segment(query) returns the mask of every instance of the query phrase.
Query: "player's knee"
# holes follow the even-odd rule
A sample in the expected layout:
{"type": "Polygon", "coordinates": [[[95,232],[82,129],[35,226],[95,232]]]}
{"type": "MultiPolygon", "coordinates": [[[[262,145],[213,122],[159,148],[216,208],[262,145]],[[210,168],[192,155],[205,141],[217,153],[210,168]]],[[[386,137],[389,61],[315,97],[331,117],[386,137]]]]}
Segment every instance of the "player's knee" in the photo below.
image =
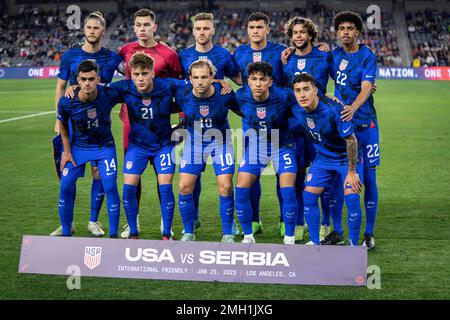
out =
{"type": "Polygon", "coordinates": [[[220,195],[225,196],[230,196],[232,193],[232,183],[230,182],[226,182],[224,183],[219,183],[219,191],[220,195]]]}
{"type": "Polygon", "coordinates": [[[194,185],[185,181],[180,181],[178,185],[179,189],[179,193],[184,195],[188,194],[193,193],[193,191],[194,185]]]}

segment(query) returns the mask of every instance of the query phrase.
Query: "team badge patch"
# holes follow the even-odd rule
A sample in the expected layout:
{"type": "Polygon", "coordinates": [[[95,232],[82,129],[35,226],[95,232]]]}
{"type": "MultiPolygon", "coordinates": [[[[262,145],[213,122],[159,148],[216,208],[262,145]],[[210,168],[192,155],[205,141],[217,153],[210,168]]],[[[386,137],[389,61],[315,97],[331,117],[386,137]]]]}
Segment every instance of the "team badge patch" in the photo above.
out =
{"type": "Polygon", "coordinates": [[[102,247],[85,247],[84,262],[85,266],[92,270],[93,269],[100,265],[101,261],[101,259],[102,247]]]}
{"type": "Polygon", "coordinates": [[[308,174],[306,180],[308,182],[312,180],[312,174],[308,174]]]}
{"type": "Polygon", "coordinates": [[[253,55],[253,62],[261,62],[262,60],[262,53],[260,52],[254,52],[253,55]]]}
{"type": "Polygon", "coordinates": [[[62,172],[63,177],[64,176],[67,176],[68,174],[69,169],[68,168],[64,168],[62,172]]]}
{"type": "Polygon", "coordinates": [[[297,66],[299,70],[303,70],[305,68],[306,64],[306,59],[299,59],[297,62],[297,66]]]}
{"type": "Polygon", "coordinates": [[[204,60],[202,61],[208,60],[208,57],[206,56],[199,56],[198,59],[200,60],[204,60]]]}
{"type": "Polygon", "coordinates": [[[145,106],[149,106],[151,103],[151,98],[149,97],[142,97],[142,102],[145,106]]]}
{"type": "Polygon", "coordinates": [[[314,129],[315,127],[314,119],[309,118],[305,118],[307,119],[307,124],[310,129],[314,129]]]}
{"type": "Polygon", "coordinates": [[[91,109],[87,110],[87,115],[89,119],[94,119],[97,115],[96,108],[91,109]]]}
{"type": "Polygon", "coordinates": [[[126,167],[128,170],[132,168],[133,164],[133,161],[127,161],[126,166],[126,167]]]}
{"type": "Polygon", "coordinates": [[[202,116],[207,116],[209,113],[209,105],[204,105],[206,106],[199,106],[199,111],[202,116]]]}
{"type": "Polygon", "coordinates": [[[344,59],[343,59],[340,64],[339,67],[339,68],[341,71],[345,70],[348,64],[348,61],[344,59]]]}
{"type": "Polygon", "coordinates": [[[262,119],[265,118],[266,114],[266,110],[265,107],[258,107],[260,108],[256,108],[258,118],[262,119]]]}
{"type": "Polygon", "coordinates": [[[181,160],[180,164],[180,168],[184,168],[186,164],[186,160],[181,160]]]}

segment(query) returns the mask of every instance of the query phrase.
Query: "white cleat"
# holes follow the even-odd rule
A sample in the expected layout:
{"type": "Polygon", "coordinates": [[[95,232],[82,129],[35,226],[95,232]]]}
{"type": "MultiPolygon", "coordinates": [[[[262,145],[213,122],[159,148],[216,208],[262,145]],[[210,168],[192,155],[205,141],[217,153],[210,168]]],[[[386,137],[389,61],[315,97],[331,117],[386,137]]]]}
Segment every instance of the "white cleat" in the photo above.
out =
{"type": "MultiPolygon", "coordinates": [[[[60,225],[57,229],[50,234],[50,236],[62,236],[62,226],[60,225]]],[[[71,234],[74,234],[75,232],[75,227],[73,222],[71,225],[71,234]]]]}
{"type": "Polygon", "coordinates": [[[223,235],[222,239],[221,240],[222,243],[235,243],[234,238],[234,236],[232,235],[223,235]]]}
{"type": "Polygon", "coordinates": [[[195,234],[191,233],[184,233],[180,240],[181,241],[195,241],[196,237],[195,238],[195,234]]]}
{"type": "Polygon", "coordinates": [[[254,234],[250,234],[248,235],[244,235],[244,238],[241,243],[256,243],[255,239],[253,235],[254,234]]]}
{"type": "Polygon", "coordinates": [[[319,240],[321,241],[325,240],[325,239],[331,232],[331,227],[326,225],[321,225],[320,227],[319,236],[319,240]]]}
{"type": "Polygon", "coordinates": [[[105,235],[105,232],[101,229],[102,225],[98,222],[95,222],[89,221],[87,228],[88,231],[93,235],[97,237],[100,237],[105,235]]]}
{"type": "MultiPolygon", "coordinates": [[[[160,230],[161,236],[163,236],[164,227],[163,220],[161,217],[160,230]]],[[[171,228],[171,237],[175,236],[174,235],[174,233],[171,228]]],[[[184,234],[184,230],[183,228],[183,233],[181,234],[184,234]]]]}
{"type": "MultiPolygon", "coordinates": [[[[121,234],[121,238],[124,239],[128,239],[130,235],[130,228],[128,224],[125,224],[123,227],[124,231],[121,234]]],[[[139,214],[137,217],[137,227],[139,234],[140,232],[139,216],[139,214]]]]}
{"type": "Polygon", "coordinates": [[[306,245],[311,246],[318,245],[320,244],[316,244],[312,241],[310,241],[305,244],[306,245]]]}
{"type": "Polygon", "coordinates": [[[295,244],[295,236],[287,236],[285,235],[283,240],[284,244],[293,245],[295,244]]]}

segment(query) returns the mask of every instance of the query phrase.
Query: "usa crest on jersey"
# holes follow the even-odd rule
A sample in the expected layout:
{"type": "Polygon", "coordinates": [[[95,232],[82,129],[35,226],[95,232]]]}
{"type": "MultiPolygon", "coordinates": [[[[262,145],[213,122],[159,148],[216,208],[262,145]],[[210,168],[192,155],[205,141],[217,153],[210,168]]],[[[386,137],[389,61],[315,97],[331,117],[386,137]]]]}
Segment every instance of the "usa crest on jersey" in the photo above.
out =
{"type": "Polygon", "coordinates": [[[209,56],[199,56],[198,59],[201,60],[206,61],[204,60],[209,60],[208,57],[209,56]]]}
{"type": "Polygon", "coordinates": [[[306,59],[299,59],[297,62],[297,67],[299,70],[303,70],[305,68],[306,64],[306,59]]]}
{"type": "Polygon", "coordinates": [[[97,116],[96,109],[97,108],[92,108],[94,109],[88,109],[87,111],[87,115],[89,119],[93,119],[97,116]]]}
{"type": "Polygon", "coordinates": [[[349,61],[348,61],[344,59],[343,59],[340,64],[339,67],[339,68],[341,71],[345,70],[347,66],[349,61]]]}
{"type": "Polygon", "coordinates": [[[262,58],[262,53],[260,52],[253,52],[253,62],[261,62],[262,58]]]}
{"type": "Polygon", "coordinates": [[[127,161],[126,166],[126,167],[129,171],[131,169],[133,165],[133,161],[127,161]]]}
{"type": "Polygon", "coordinates": [[[209,105],[205,105],[203,106],[199,106],[199,113],[203,116],[207,116],[209,113],[209,105]]]}
{"type": "Polygon", "coordinates": [[[151,103],[151,98],[149,97],[142,97],[142,102],[145,106],[149,106],[151,103]]]}
{"type": "Polygon", "coordinates": [[[314,129],[315,127],[314,119],[309,118],[305,118],[307,119],[307,124],[310,129],[314,129]]]}
{"type": "Polygon", "coordinates": [[[258,107],[260,108],[256,108],[258,118],[262,119],[265,118],[266,114],[266,110],[265,107],[258,107]]]}
{"type": "Polygon", "coordinates": [[[101,259],[102,247],[85,247],[84,263],[88,268],[92,270],[93,269],[100,265],[101,261],[101,259]]]}

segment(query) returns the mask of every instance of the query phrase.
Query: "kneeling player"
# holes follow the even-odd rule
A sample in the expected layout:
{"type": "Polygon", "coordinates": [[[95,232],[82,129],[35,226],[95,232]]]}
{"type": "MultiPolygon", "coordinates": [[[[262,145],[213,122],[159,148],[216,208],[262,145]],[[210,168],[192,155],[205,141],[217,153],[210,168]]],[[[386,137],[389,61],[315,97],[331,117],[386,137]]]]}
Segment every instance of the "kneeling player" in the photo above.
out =
{"type": "MultiPolygon", "coordinates": [[[[358,163],[358,148],[353,126],[351,122],[344,122],[341,118],[342,106],[329,98],[317,96],[318,88],[312,75],[304,73],[296,76],[293,81],[294,94],[299,105],[293,107],[294,118],[291,124],[293,129],[300,127],[312,137],[317,154],[308,172],[305,189],[303,193],[304,205],[304,212],[308,226],[311,240],[308,244],[320,244],[319,233],[320,214],[318,204],[318,198],[325,188],[331,186],[333,179],[336,175],[340,176],[341,181],[344,186],[345,201],[348,209],[348,217],[349,239],[350,245],[358,245],[362,216],[359,193],[361,191],[362,185],[359,177],[362,171],[362,165],[358,163]]],[[[334,231],[326,237],[327,243],[338,244],[343,244],[344,240],[341,221],[334,221],[334,231]]]]}
{"type": "Polygon", "coordinates": [[[250,199],[250,189],[267,165],[272,161],[279,177],[281,196],[283,201],[282,210],[285,223],[285,229],[284,244],[295,244],[294,231],[298,208],[295,189],[297,164],[295,154],[292,148],[293,137],[290,135],[288,119],[291,115],[291,110],[295,102],[295,97],[289,89],[282,89],[272,85],[273,81],[273,70],[271,64],[264,62],[256,62],[248,65],[248,86],[241,88],[236,94],[236,98],[243,116],[244,127],[251,128],[245,132],[245,136],[249,136],[250,143],[246,145],[243,159],[240,164],[236,188],[236,211],[244,231],[244,238],[243,243],[255,243],[252,228],[252,215],[253,211],[250,199]]]}
{"type": "Polygon", "coordinates": [[[232,179],[234,172],[234,154],[232,141],[227,136],[227,131],[229,127],[227,115],[229,108],[237,113],[238,109],[233,92],[223,95],[221,93],[221,84],[213,84],[216,71],[210,60],[197,60],[189,66],[189,78],[193,90],[177,90],[178,93],[175,98],[176,102],[182,109],[186,116],[186,127],[189,135],[185,141],[183,153],[179,169],[179,207],[185,230],[180,241],[190,241],[195,240],[194,229],[194,213],[195,209],[193,191],[197,180],[205,167],[208,156],[212,157],[213,165],[217,179],[219,192],[220,210],[223,233],[222,242],[235,242],[232,233],[232,228],[234,212],[234,206],[232,184],[232,179]]]}

